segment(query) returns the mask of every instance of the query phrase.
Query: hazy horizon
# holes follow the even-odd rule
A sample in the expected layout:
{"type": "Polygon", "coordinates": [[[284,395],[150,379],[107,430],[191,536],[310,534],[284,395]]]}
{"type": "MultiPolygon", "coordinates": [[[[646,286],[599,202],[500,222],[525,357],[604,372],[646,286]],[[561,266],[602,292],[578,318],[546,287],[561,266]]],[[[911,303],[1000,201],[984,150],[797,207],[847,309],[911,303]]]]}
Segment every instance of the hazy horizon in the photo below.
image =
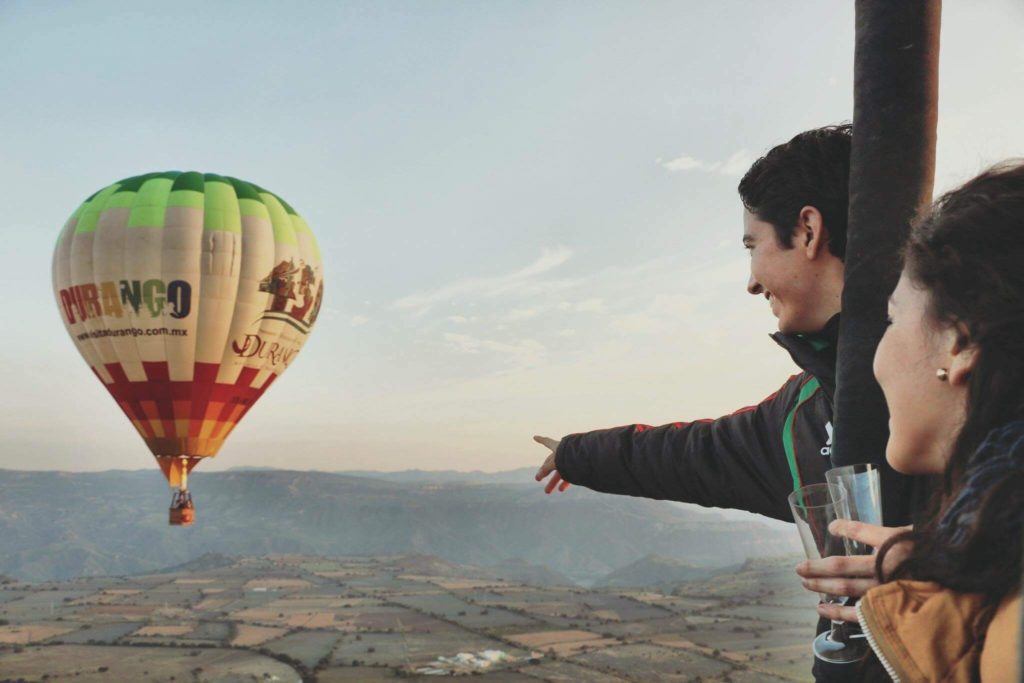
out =
{"type": "MultiPolygon", "coordinates": [[[[378,473],[393,473],[421,471],[431,473],[452,472],[470,474],[474,473],[491,474],[499,474],[535,469],[528,465],[514,468],[495,470],[440,468],[433,469],[421,468],[375,469],[337,469],[284,467],[265,465],[234,465],[226,468],[211,471],[222,472],[228,472],[240,470],[271,470],[309,472],[347,473],[363,472],[378,473]]],[[[127,472],[144,472],[157,471],[150,467],[143,466],[133,467],[111,467],[99,469],[75,469],[15,467],[5,465],[0,467],[0,471],[4,470],[20,472],[59,472],[78,473],[127,472]]]]}

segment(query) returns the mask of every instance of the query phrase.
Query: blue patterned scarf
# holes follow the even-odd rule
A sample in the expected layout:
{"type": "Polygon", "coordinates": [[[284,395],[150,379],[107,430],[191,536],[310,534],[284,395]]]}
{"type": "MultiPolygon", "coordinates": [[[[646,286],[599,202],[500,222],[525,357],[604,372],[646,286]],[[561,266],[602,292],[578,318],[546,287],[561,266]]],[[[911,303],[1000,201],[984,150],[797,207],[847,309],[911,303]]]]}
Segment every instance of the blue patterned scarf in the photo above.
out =
{"type": "MultiPolygon", "coordinates": [[[[964,476],[964,483],[955,498],[946,508],[937,526],[937,533],[947,537],[952,545],[958,545],[964,541],[975,523],[984,494],[1007,475],[1024,471],[1024,420],[1018,420],[991,431],[969,460],[964,476]]],[[[997,512],[995,521],[997,527],[1003,527],[1005,533],[1021,534],[1022,509],[1004,509],[997,512]]]]}

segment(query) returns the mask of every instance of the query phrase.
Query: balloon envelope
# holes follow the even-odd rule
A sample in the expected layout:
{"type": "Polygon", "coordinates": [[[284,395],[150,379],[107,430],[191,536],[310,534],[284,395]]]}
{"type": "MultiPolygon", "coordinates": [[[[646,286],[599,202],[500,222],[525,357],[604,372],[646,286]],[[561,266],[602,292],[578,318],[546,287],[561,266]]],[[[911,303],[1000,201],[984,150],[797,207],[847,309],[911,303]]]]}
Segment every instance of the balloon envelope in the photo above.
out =
{"type": "Polygon", "coordinates": [[[60,234],[53,259],[53,284],[62,319],[77,348],[143,438],[173,486],[202,458],[215,455],[232,429],[302,349],[320,310],[323,292],[322,264],[315,238],[304,220],[282,199],[256,185],[230,177],[192,172],[163,172],[125,179],[95,192],[73,213],[60,234]]]}

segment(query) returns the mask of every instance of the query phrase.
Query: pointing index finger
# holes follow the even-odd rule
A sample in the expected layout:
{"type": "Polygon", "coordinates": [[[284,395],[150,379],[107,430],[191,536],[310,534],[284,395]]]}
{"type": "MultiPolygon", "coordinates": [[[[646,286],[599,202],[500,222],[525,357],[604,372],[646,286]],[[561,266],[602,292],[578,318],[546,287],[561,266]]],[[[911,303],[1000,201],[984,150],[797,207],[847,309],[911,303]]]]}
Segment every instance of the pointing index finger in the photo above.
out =
{"type": "Polygon", "coordinates": [[[549,448],[552,451],[556,451],[560,441],[544,436],[536,435],[533,438],[534,441],[549,448]]]}

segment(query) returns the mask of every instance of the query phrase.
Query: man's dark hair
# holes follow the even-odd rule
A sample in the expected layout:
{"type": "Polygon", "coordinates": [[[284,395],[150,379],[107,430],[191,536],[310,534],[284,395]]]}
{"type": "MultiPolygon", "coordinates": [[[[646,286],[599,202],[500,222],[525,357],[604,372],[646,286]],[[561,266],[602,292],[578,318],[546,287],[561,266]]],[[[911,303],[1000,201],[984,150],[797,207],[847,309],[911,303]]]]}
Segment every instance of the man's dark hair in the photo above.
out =
{"type": "Polygon", "coordinates": [[[813,206],[821,213],[829,238],[829,251],[840,259],[845,257],[852,127],[849,123],[815,129],[800,133],[787,142],[773,148],[753,164],[741,180],[738,189],[743,204],[750,213],[773,226],[779,243],[785,249],[793,248],[792,237],[798,221],[800,210],[805,206],[813,206]]]}

